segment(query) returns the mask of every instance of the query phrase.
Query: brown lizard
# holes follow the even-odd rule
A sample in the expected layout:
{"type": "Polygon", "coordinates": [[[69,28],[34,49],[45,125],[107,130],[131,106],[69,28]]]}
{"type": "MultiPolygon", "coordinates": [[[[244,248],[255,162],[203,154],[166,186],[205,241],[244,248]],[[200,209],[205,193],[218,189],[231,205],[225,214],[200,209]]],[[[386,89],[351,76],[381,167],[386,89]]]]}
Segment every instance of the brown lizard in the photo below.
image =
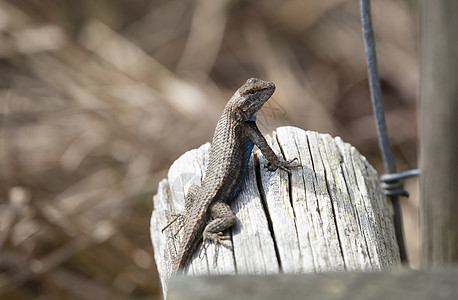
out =
{"type": "Polygon", "coordinates": [[[255,122],[257,113],[274,92],[275,87],[273,83],[254,78],[250,78],[239,88],[228,102],[217,124],[210,150],[209,159],[204,178],[200,187],[194,185],[188,191],[186,198],[186,215],[184,216],[183,235],[179,245],[178,254],[173,264],[173,273],[183,268],[187,265],[202,239],[204,243],[208,241],[224,245],[223,240],[230,238],[223,236],[223,231],[231,227],[235,223],[236,218],[228,203],[234,199],[240,190],[246,173],[250,156],[254,145],[258,147],[269,162],[268,169],[273,171],[279,168],[289,172],[291,168],[299,167],[290,165],[293,160],[285,161],[277,157],[257,127],[255,122]]]}

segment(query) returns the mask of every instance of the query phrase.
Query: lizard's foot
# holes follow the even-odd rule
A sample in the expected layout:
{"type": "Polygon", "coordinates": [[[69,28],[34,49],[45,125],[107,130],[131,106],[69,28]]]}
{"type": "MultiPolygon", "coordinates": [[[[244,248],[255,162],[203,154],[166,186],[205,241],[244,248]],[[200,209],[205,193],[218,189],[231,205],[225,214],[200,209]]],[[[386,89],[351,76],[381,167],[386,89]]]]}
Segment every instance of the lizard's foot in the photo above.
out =
{"type": "Polygon", "coordinates": [[[302,169],[302,165],[298,164],[299,165],[290,165],[295,161],[299,161],[297,160],[299,159],[295,158],[289,161],[282,161],[279,165],[275,165],[269,162],[266,166],[267,169],[272,172],[279,168],[289,173],[291,173],[291,170],[294,169],[301,167],[302,169]]]}
{"type": "Polygon", "coordinates": [[[199,257],[201,257],[201,255],[202,251],[207,249],[207,246],[205,246],[205,242],[208,240],[213,242],[215,245],[215,250],[213,260],[213,266],[216,266],[217,254],[218,245],[221,245],[225,247],[225,248],[232,249],[231,245],[226,244],[224,241],[229,240],[232,238],[229,236],[224,236],[222,232],[215,233],[211,232],[204,232],[203,235],[203,240],[201,248],[199,252],[199,257]]]}
{"type": "Polygon", "coordinates": [[[165,226],[161,231],[161,233],[162,233],[174,223],[177,221],[178,221],[179,225],[177,232],[175,232],[173,236],[176,238],[178,234],[184,226],[185,222],[185,215],[181,214],[172,214],[172,218],[173,217],[175,218],[165,226]]]}

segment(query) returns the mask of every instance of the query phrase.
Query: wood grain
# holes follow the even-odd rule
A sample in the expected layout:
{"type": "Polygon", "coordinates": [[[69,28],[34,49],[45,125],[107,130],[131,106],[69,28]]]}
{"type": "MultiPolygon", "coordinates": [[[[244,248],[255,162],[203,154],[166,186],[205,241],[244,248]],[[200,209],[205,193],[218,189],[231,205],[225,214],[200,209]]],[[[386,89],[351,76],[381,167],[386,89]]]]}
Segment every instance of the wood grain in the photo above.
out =
{"type": "MultiPolygon", "coordinates": [[[[360,270],[384,270],[399,266],[400,260],[389,209],[380,187],[376,171],[356,149],[339,138],[291,127],[279,127],[268,140],[273,150],[287,160],[297,158],[302,167],[295,170],[290,174],[280,170],[271,173],[265,168],[267,161],[258,150],[253,153],[249,165],[249,170],[241,192],[231,206],[237,217],[237,222],[226,234],[231,236],[232,250],[222,247],[217,248],[217,264],[213,265],[214,245],[210,244],[200,259],[196,252],[186,273],[190,275],[305,273],[331,271],[360,270]]],[[[187,152],[173,163],[166,178],[159,184],[158,193],[153,197],[154,209],[151,220],[151,235],[157,267],[165,289],[171,269],[171,259],[176,253],[179,237],[175,240],[173,236],[178,230],[179,222],[175,223],[161,234],[161,229],[172,220],[172,213],[184,213],[184,195],[191,184],[199,185],[203,178],[210,144],[206,143],[197,149],[187,152]]]]}

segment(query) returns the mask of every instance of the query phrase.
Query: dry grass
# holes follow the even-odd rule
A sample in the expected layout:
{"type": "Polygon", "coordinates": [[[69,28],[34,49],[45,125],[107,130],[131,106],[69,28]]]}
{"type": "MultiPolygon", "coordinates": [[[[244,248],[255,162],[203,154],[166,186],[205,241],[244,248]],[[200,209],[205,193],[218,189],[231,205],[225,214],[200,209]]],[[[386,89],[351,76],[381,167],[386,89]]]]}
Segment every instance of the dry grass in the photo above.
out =
{"type": "MultiPolygon", "coordinates": [[[[320,1],[184,1],[180,0],[166,1],[107,1],[0,1],[0,297],[11,299],[151,299],[159,297],[160,291],[149,238],[149,222],[152,196],[160,179],[164,177],[170,164],[182,153],[209,140],[222,107],[236,88],[248,78],[254,76],[273,81],[278,86],[275,96],[260,116],[261,129],[267,132],[279,125],[291,125],[341,136],[355,146],[381,171],[373,119],[369,102],[357,1],[336,0],[320,1]]],[[[416,57],[416,1],[376,1],[373,5],[383,91],[390,132],[400,170],[416,167],[416,118],[415,105],[418,81],[416,57]]],[[[411,253],[415,254],[416,240],[416,188],[410,187],[414,195],[407,203],[407,235],[411,253]]]]}

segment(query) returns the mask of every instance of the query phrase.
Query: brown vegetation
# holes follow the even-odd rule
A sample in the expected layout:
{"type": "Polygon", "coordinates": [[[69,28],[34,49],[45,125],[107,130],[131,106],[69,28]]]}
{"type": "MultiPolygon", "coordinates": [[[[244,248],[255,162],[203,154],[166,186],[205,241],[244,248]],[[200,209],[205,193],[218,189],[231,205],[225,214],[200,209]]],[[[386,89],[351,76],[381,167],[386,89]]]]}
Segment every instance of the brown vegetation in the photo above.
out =
{"type": "MultiPolygon", "coordinates": [[[[316,1],[197,1],[168,0],[108,1],[16,0],[0,2],[0,295],[9,299],[89,299],[158,298],[160,291],[149,238],[149,221],[152,195],[172,162],[181,154],[210,140],[219,113],[234,90],[249,77],[258,77],[274,82],[278,87],[273,99],[258,118],[262,130],[267,133],[278,125],[290,125],[340,136],[355,146],[382,172],[368,90],[359,16],[358,1],[338,0],[316,1]]],[[[388,124],[399,170],[416,167],[416,102],[418,81],[416,55],[416,1],[374,1],[373,8],[382,85],[388,124]]],[[[405,210],[406,234],[412,257],[416,246],[416,187],[411,185],[406,187],[413,194],[405,210]]]]}

